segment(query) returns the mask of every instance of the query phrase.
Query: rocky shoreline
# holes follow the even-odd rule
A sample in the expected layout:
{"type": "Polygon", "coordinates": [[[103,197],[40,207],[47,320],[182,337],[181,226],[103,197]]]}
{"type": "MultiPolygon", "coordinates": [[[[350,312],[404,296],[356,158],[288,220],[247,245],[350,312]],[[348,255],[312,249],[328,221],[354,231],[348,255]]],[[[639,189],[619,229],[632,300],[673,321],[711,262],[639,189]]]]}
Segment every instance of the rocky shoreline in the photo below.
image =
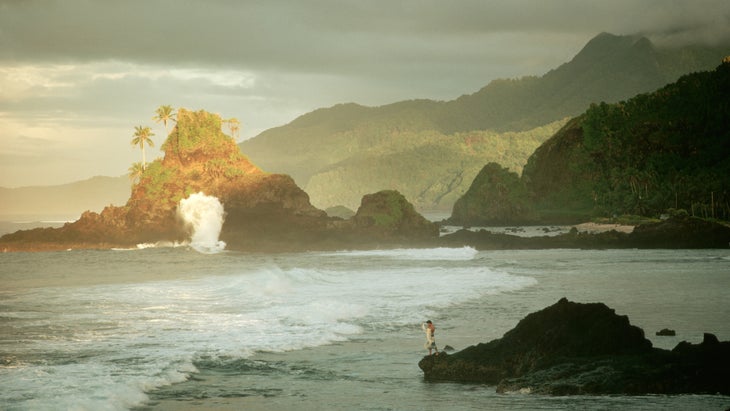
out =
{"type": "MultiPolygon", "coordinates": [[[[568,233],[551,236],[529,237],[522,237],[508,234],[494,233],[485,230],[473,231],[462,229],[454,233],[443,236],[440,240],[445,246],[471,246],[481,250],[512,249],[549,249],[560,248],[605,249],[635,248],[650,249],[655,248],[675,249],[730,248],[730,227],[710,221],[687,216],[678,216],[663,221],[638,225],[629,230],[626,225],[605,231],[593,225],[591,230],[579,231],[576,226],[568,233]]],[[[587,225],[579,225],[584,229],[587,225]]]]}
{"type": "MultiPolygon", "coordinates": [[[[621,249],[628,248],[651,249],[722,249],[730,247],[730,226],[691,217],[675,217],[664,221],[633,226],[598,225],[591,223],[580,224],[564,234],[527,237],[503,233],[494,233],[483,229],[476,231],[461,229],[454,233],[438,236],[438,224],[429,222],[413,210],[412,206],[397,192],[385,191],[365,197],[358,215],[346,220],[322,215],[293,215],[279,209],[269,210],[239,208],[231,214],[224,225],[221,237],[228,245],[229,250],[256,252],[277,252],[322,251],[345,249],[416,248],[433,247],[473,247],[479,250],[540,249],[572,248],[579,249],[621,249]],[[379,224],[386,219],[389,224],[379,224]]],[[[122,234],[109,232],[114,229],[97,223],[96,213],[87,213],[77,222],[67,224],[60,228],[40,228],[20,231],[0,237],[0,251],[53,251],[75,249],[95,249],[136,248],[138,243],[175,242],[180,243],[185,240],[179,234],[170,238],[163,237],[131,236],[127,238],[122,234]]]]}
{"type": "Polygon", "coordinates": [[[193,228],[182,221],[178,213],[181,202],[196,193],[214,197],[223,205],[225,217],[219,236],[229,250],[252,252],[282,252],[393,248],[456,247],[469,246],[479,249],[621,248],[728,248],[730,244],[730,227],[720,224],[686,216],[672,218],[663,222],[640,225],[631,231],[621,228],[601,232],[573,230],[569,233],[555,236],[523,237],[463,229],[440,237],[439,225],[424,218],[400,192],[385,190],[364,196],[355,215],[346,219],[329,216],[311,204],[308,195],[287,175],[266,173],[241,153],[234,140],[221,132],[222,118],[204,111],[193,112],[180,108],[175,128],[163,145],[164,157],[147,165],[132,188],[131,196],[124,206],[108,206],[100,213],[86,211],[79,220],[54,228],[40,228],[19,231],[0,237],[0,251],[43,251],[77,249],[133,248],[142,243],[183,243],[192,237],[193,228]]]}
{"type": "Polygon", "coordinates": [[[715,394],[730,395],[730,342],[720,342],[713,334],[705,334],[701,344],[681,342],[672,351],[654,348],[641,329],[630,324],[628,317],[617,315],[613,310],[601,303],[586,304],[571,302],[564,298],[555,304],[542,310],[528,315],[502,337],[487,343],[481,343],[450,355],[446,353],[424,357],[418,364],[428,381],[450,381],[495,385],[498,393],[519,392],[553,395],[656,394],[715,394]]]}

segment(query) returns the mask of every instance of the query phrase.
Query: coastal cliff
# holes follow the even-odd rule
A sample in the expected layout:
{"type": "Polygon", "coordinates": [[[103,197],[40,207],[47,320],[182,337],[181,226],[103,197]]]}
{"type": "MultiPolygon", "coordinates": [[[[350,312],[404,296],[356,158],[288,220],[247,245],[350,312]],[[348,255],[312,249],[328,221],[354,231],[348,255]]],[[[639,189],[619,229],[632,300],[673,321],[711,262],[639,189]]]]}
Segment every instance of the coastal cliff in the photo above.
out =
{"type": "MultiPolygon", "coordinates": [[[[124,206],[108,206],[100,213],[87,211],[76,221],[59,228],[41,228],[8,234],[0,238],[0,251],[30,251],[126,247],[134,247],[139,243],[184,242],[191,237],[191,230],[178,216],[179,202],[196,193],[214,196],[223,204],[225,216],[219,238],[232,250],[275,252],[367,248],[469,246],[479,249],[596,248],[726,248],[730,242],[730,227],[686,216],[679,216],[666,221],[639,226],[631,233],[610,232],[593,234],[574,232],[552,237],[521,237],[464,230],[439,237],[438,224],[426,220],[399,191],[385,190],[364,196],[355,215],[347,219],[331,217],[311,204],[308,196],[289,175],[267,173],[256,166],[241,152],[233,139],[221,131],[222,120],[219,116],[201,110],[196,112],[180,109],[177,123],[162,147],[165,155],[143,168],[131,190],[131,196],[124,206]]],[[[518,187],[515,175],[491,163],[484,169],[485,187],[474,185],[477,193],[503,186],[506,191],[496,204],[503,206],[502,212],[521,218],[528,216],[524,208],[514,209],[508,185],[518,187]]],[[[471,212],[473,206],[464,202],[466,212],[471,212]]],[[[493,221],[487,215],[485,222],[493,221]]]]}
{"type": "Polygon", "coordinates": [[[3,250],[50,250],[57,249],[130,247],[140,243],[169,242],[183,242],[190,237],[189,229],[177,215],[179,201],[197,192],[217,197],[224,206],[225,218],[220,236],[230,249],[261,251],[303,250],[344,247],[366,247],[405,241],[432,240],[438,236],[437,226],[417,214],[410,203],[397,191],[385,191],[365,198],[357,215],[349,220],[330,217],[310,204],[309,197],[289,176],[264,172],[243,155],[233,139],[221,131],[222,121],[218,114],[180,109],[177,115],[177,124],[162,146],[165,156],[146,165],[132,189],[130,198],[123,207],[108,206],[100,213],[85,211],[80,219],[56,229],[46,228],[17,232],[1,237],[0,246],[3,250]]]}
{"type": "Polygon", "coordinates": [[[713,70],[689,74],[653,92],[637,95],[627,100],[611,104],[592,104],[581,114],[568,121],[562,128],[538,147],[529,158],[519,178],[495,165],[487,165],[473,181],[468,191],[455,203],[450,221],[454,224],[472,226],[485,224],[508,225],[533,221],[545,224],[574,224],[596,218],[611,218],[624,215],[655,217],[683,211],[692,216],[727,221],[730,217],[730,132],[727,126],[730,110],[726,95],[730,88],[730,63],[724,63],[713,70]]]}

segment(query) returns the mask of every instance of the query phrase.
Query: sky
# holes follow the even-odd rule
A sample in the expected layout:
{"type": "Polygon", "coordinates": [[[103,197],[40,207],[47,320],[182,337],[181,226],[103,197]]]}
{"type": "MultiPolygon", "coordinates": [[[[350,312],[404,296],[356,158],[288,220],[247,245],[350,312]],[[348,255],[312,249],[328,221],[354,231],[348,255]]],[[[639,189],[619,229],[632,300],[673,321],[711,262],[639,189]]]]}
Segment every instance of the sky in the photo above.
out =
{"type": "Polygon", "coordinates": [[[214,112],[225,118],[236,117],[242,125],[238,141],[255,136],[268,128],[281,126],[312,110],[348,102],[374,106],[418,98],[449,100],[475,92],[495,79],[544,74],[571,59],[591,38],[603,31],[619,35],[642,34],[659,43],[676,44],[691,41],[713,42],[730,38],[730,3],[726,0],[309,0],[0,0],[0,187],[56,185],[86,179],[96,175],[119,176],[126,174],[132,163],[141,161],[141,151],[131,145],[135,126],[151,126],[156,147],[147,151],[147,160],[163,155],[157,150],[167,136],[164,127],[151,120],[160,104],[214,112]]]}

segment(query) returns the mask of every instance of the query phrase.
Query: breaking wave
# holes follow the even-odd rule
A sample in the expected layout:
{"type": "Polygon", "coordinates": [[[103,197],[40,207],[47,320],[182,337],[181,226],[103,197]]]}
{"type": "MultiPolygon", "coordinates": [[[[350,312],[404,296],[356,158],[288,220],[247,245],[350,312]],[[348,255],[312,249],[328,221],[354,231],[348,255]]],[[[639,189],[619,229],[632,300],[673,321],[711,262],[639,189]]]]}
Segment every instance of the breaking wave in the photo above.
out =
{"type": "Polygon", "coordinates": [[[191,229],[191,237],[190,246],[198,252],[209,254],[221,252],[225,249],[226,243],[219,240],[219,237],[225,216],[224,207],[216,197],[206,195],[201,192],[190,195],[187,199],[181,199],[178,209],[178,214],[191,229]]]}

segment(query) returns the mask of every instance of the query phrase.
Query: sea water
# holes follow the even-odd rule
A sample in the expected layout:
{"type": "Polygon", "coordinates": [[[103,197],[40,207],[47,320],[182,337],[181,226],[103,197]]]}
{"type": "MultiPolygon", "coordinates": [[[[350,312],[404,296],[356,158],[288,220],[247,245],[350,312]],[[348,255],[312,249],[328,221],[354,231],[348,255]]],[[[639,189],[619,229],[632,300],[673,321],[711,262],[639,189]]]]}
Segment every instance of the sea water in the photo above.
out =
{"type": "Polygon", "coordinates": [[[16,410],[229,409],[465,409],[725,409],[730,407],[730,397],[714,395],[655,396],[550,397],[519,393],[497,395],[493,386],[426,382],[416,364],[426,352],[420,324],[429,318],[437,325],[436,342],[441,349],[448,344],[457,350],[502,336],[527,314],[557,302],[562,296],[577,302],[603,302],[644,329],[655,346],[669,349],[681,341],[700,342],[704,332],[713,332],[722,340],[730,340],[730,305],[726,296],[730,286],[730,250],[579,250],[477,251],[471,248],[412,249],[275,254],[254,254],[234,252],[201,253],[190,247],[160,247],[135,250],[10,253],[0,254],[0,409],[16,410]],[[677,337],[658,337],[653,334],[664,327],[677,330],[677,337]]]}

